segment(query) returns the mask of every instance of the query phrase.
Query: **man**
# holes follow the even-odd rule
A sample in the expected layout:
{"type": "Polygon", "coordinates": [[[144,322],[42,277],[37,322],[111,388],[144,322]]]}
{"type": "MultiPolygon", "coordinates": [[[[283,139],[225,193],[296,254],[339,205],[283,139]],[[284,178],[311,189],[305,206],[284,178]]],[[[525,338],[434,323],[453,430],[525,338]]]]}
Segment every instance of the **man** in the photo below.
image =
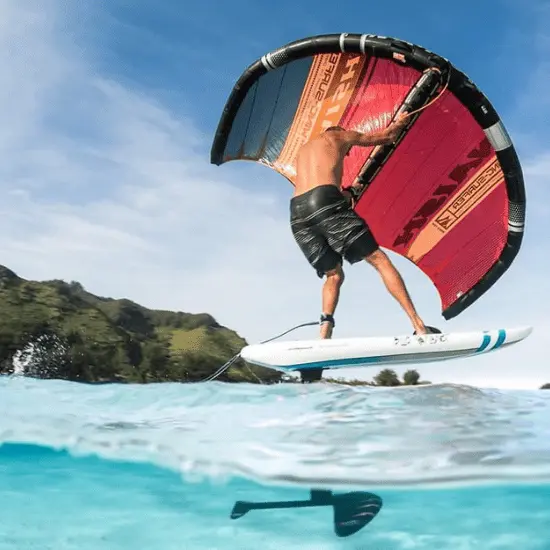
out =
{"type": "Polygon", "coordinates": [[[340,190],[344,158],[353,146],[372,146],[391,143],[398,137],[406,122],[406,115],[399,118],[385,130],[369,135],[353,131],[349,131],[337,126],[331,127],[302,146],[297,155],[295,191],[290,204],[291,226],[294,238],[305,256],[320,277],[326,276],[322,292],[321,338],[331,338],[334,325],[334,316],[344,275],[342,267],[342,256],[351,264],[365,260],[377,270],[390,294],[397,300],[409,318],[416,334],[440,331],[431,327],[427,327],[417,313],[402,278],[389,258],[379,247],[367,224],[354,211],[349,201],[348,192],[340,190]]]}

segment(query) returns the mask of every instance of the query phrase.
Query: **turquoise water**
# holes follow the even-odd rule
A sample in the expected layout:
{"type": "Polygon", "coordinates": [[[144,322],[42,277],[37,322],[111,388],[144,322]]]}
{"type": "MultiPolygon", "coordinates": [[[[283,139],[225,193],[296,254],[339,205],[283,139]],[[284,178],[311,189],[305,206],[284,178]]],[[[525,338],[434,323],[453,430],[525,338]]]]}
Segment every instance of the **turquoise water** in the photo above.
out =
{"type": "Polygon", "coordinates": [[[139,386],[105,385],[96,386],[4,376],[0,383],[0,550],[235,549],[363,549],[368,550],[435,549],[442,550],[493,549],[550,550],[550,391],[488,391],[453,385],[390,389],[354,388],[321,384],[263,386],[214,383],[190,385],[166,384],[139,386]],[[316,506],[253,510],[235,520],[230,517],[236,501],[259,502],[307,502],[316,506]]]}

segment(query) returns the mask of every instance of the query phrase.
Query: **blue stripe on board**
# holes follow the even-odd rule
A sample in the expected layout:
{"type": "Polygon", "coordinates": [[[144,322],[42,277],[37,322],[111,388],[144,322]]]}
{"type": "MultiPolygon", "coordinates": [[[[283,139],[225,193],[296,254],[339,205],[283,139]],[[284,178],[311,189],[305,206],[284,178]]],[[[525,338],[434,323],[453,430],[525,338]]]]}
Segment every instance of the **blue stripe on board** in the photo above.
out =
{"type": "Polygon", "coordinates": [[[303,370],[319,368],[330,368],[345,365],[351,365],[377,363],[386,358],[384,356],[377,356],[373,357],[361,357],[345,359],[341,359],[327,360],[294,365],[282,366],[275,366],[270,368],[289,370],[303,370]]]}
{"type": "Polygon", "coordinates": [[[499,332],[497,341],[494,347],[493,346],[493,350],[498,349],[504,342],[506,338],[506,332],[504,329],[500,329],[499,332]]]}
{"type": "Polygon", "coordinates": [[[483,351],[487,348],[491,341],[491,336],[487,333],[485,333],[481,344],[479,348],[476,351],[476,353],[479,353],[483,351]]]}

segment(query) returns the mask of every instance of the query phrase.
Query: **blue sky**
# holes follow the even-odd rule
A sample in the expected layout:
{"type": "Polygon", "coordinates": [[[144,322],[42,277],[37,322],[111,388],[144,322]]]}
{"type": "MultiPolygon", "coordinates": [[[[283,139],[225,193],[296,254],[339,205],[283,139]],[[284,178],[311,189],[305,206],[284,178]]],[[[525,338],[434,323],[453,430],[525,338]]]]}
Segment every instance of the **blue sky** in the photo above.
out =
{"type": "MultiPolygon", "coordinates": [[[[79,280],[93,293],[132,299],[151,307],[208,312],[252,342],[266,338],[294,324],[319,318],[320,283],[290,237],[287,219],[290,190],[286,180],[265,168],[247,163],[231,163],[218,168],[208,164],[211,141],[225,100],[243,69],[260,56],[292,40],[314,34],[352,32],[387,35],[415,42],[452,60],[489,96],[512,136],[523,164],[528,196],[527,228],[523,247],[514,265],[496,287],[463,315],[447,323],[440,316],[438,295],[425,276],[404,260],[396,258],[424,320],[448,330],[480,329],[533,323],[536,331],[525,343],[502,353],[438,366],[419,366],[424,379],[503,387],[536,387],[550,380],[545,335],[549,327],[548,228],[550,197],[547,182],[550,165],[550,94],[550,2],[530,2],[527,9],[516,2],[411,2],[374,3],[313,1],[264,3],[249,0],[188,2],[141,0],[82,0],[69,4],[61,0],[1,1],[0,42],[2,97],[0,104],[0,185],[4,196],[0,209],[1,261],[26,278],[79,280]]],[[[337,336],[381,335],[410,332],[408,322],[392,299],[385,294],[376,274],[366,265],[348,269],[337,319],[337,336]]],[[[354,370],[344,374],[370,378],[376,371],[354,370]]],[[[298,338],[316,335],[316,329],[297,333],[298,338]]]]}

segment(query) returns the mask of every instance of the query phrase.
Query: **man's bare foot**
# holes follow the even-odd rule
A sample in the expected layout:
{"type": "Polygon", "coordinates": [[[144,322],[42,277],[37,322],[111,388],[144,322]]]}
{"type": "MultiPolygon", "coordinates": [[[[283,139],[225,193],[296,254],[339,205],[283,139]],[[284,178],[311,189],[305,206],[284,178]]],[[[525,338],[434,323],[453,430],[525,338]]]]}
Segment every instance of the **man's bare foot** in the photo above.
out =
{"type": "Polygon", "coordinates": [[[427,326],[422,323],[418,325],[418,329],[416,323],[414,326],[415,328],[414,335],[437,334],[441,334],[441,330],[440,330],[435,327],[427,326]]]}
{"type": "Polygon", "coordinates": [[[332,337],[333,329],[333,325],[327,322],[321,325],[320,333],[320,337],[323,339],[329,339],[332,337]]]}
{"type": "Polygon", "coordinates": [[[423,323],[419,324],[416,324],[416,322],[413,326],[415,332],[413,333],[416,335],[423,335],[428,333],[428,331],[426,327],[423,323]]]}

